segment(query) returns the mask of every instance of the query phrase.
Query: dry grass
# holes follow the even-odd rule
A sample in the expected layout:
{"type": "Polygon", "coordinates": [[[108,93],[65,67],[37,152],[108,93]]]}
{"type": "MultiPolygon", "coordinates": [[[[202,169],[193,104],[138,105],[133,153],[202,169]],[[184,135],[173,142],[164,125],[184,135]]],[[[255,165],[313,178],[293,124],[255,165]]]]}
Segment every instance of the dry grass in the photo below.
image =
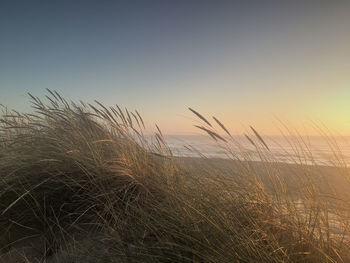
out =
{"type": "MultiPolygon", "coordinates": [[[[214,121],[230,136],[222,137],[202,115],[191,109],[204,123],[199,127],[216,140],[232,159],[232,167],[226,172],[206,160],[192,163],[195,167],[189,167],[171,155],[159,129],[152,144],[142,135],[145,125],[139,113],[112,107],[108,108],[98,102],[94,104],[68,102],[57,93],[49,91],[46,102],[32,96],[34,114],[25,114],[4,110],[1,119],[0,140],[0,228],[4,230],[0,234],[0,261],[15,262],[98,262],[349,262],[349,201],[343,202],[332,189],[332,185],[323,186],[318,183],[322,175],[312,176],[309,166],[297,162],[293,178],[286,178],[261,136],[252,127],[253,135],[247,135],[263,162],[258,170],[249,160],[239,143],[235,141],[223,124],[214,117],[214,121]],[[298,191],[291,192],[290,185],[298,191]],[[240,159],[235,155],[241,150],[240,159]]],[[[349,176],[349,170],[344,165],[337,167],[344,177],[349,176]]]]}

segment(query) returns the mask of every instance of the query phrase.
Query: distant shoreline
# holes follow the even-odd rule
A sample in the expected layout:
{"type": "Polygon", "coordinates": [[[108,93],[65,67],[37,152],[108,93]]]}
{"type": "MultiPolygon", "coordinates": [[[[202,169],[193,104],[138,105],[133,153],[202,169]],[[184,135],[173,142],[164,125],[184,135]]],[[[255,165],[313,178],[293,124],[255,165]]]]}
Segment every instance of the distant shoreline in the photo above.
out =
{"type": "Polygon", "coordinates": [[[339,198],[346,200],[350,202],[350,194],[348,190],[350,187],[350,181],[347,179],[350,174],[350,168],[318,165],[303,165],[279,162],[270,163],[270,166],[267,162],[259,161],[242,161],[219,158],[184,157],[174,157],[175,162],[186,170],[195,172],[200,167],[205,170],[213,170],[220,171],[222,174],[230,176],[230,175],[239,176],[242,171],[239,166],[247,164],[250,166],[261,179],[265,186],[269,187],[268,178],[268,173],[271,172],[276,173],[285,183],[290,194],[294,195],[295,191],[300,190],[296,188],[296,182],[297,178],[303,178],[307,177],[311,180],[321,185],[321,189],[324,189],[323,195],[331,195],[329,188],[331,185],[331,190],[335,192],[339,198]]]}

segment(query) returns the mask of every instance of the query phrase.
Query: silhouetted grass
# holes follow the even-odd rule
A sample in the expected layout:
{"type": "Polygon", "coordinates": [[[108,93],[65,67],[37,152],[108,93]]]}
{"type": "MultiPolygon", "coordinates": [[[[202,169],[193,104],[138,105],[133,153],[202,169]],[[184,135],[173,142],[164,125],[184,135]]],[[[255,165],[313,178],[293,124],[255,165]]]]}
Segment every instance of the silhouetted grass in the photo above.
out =
{"type": "MultiPolygon", "coordinates": [[[[223,148],[232,159],[227,162],[226,169],[209,159],[192,160],[173,157],[158,127],[152,143],[143,136],[145,124],[139,113],[112,107],[106,107],[97,101],[93,104],[68,102],[57,93],[48,90],[49,94],[44,101],[31,95],[34,113],[23,114],[3,108],[0,132],[0,214],[0,262],[218,262],[349,262],[349,201],[339,197],[332,184],[321,184],[322,173],[314,173],[313,167],[302,162],[309,150],[297,146],[304,151],[288,176],[274,158],[262,136],[252,127],[253,135],[246,135],[257,150],[262,162],[258,165],[250,161],[239,142],[235,141],[223,124],[217,118],[213,119],[229,137],[223,137],[199,112],[189,109],[205,123],[198,127],[218,142],[218,147],[223,148]]],[[[345,182],[350,173],[344,163],[340,162],[336,170],[345,182]]],[[[341,160],[339,150],[334,153],[341,160]]]]}

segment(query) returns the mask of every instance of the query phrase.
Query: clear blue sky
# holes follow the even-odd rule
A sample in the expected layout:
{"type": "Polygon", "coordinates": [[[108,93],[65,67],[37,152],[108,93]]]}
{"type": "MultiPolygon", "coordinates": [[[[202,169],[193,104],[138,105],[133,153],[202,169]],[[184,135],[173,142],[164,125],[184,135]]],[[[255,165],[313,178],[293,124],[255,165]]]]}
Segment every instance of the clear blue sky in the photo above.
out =
{"type": "Polygon", "coordinates": [[[297,122],[310,119],[320,120],[343,133],[350,133],[350,1],[133,1],[4,1],[0,1],[0,103],[19,110],[27,110],[29,106],[27,92],[43,97],[46,88],[56,90],[69,99],[91,101],[97,99],[107,105],[116,104],[141,111],[148,122],[157,122],[166,133],[185,133],[193,131],[192,122],[185,116],[192,116],[187,110],[188,105],[205,114],[216,115],[234,131],[240,132],[244,125],[253,124],[265,133],[274,133],[271,123],[275,116],[297,122]]]}

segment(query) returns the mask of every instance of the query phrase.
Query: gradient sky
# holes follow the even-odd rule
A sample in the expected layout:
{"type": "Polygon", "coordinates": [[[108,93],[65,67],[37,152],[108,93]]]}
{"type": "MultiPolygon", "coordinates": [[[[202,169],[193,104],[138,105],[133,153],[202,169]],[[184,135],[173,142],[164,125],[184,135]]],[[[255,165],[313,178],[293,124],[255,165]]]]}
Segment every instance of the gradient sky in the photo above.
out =
{"type": "Polygon", "coordinates": [[[19,110],[29,110],[27,91],[37,96],[43,96],[46,88],[56,90],[69,99],[89,101],[96,99],[107,105],[117,104],[130,109],[138,109],[149,124],[157,123],[165,133],[191,133],[195,131],[193,117],[186,107],[192,107],[207,116],[215,115],[230,128],[233,133],[240,133],[249,125],[253,125],[264,134],[276,134],[276,117],[299,127],[312,121],[320,122],[344,135],[350,135],[350,1],[179,1],[33,1],[1,0],[0,8],[0,103],[19,110]]]}

